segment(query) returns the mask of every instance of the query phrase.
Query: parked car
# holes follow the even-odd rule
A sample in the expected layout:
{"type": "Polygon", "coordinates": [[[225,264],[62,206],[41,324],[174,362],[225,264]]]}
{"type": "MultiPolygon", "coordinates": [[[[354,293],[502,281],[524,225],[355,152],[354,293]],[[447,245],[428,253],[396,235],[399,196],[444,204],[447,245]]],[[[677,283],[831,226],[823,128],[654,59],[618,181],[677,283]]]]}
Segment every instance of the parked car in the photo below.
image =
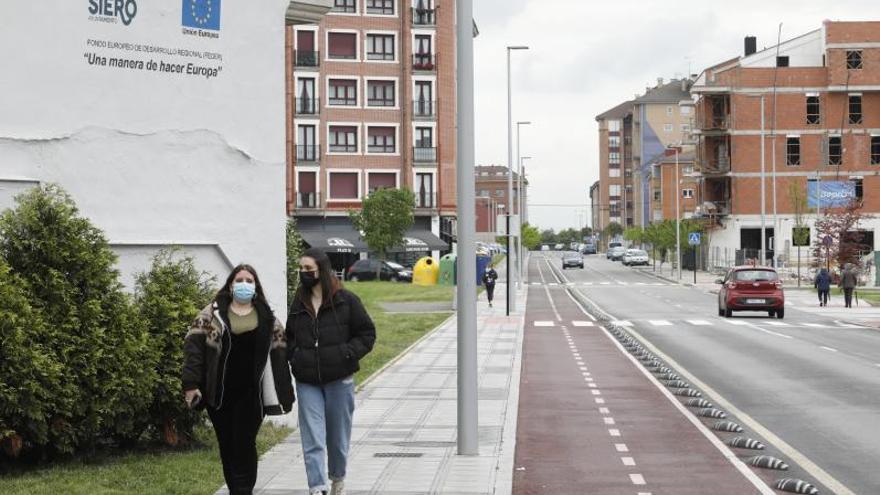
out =
{"type": "Polygon", "coordinates": [[[721,285],[718,298],[718,316],[730,317],[734,311],[767,311],[770,317],[784,318],[784,309],[785,301],[782,282],[774,269],[769,267],[742,266],[731,269],[723,279],[719,279],[715,282],[721,285]]]}
{"type": "Polygon", "coordinates": [[[581,252],[586,255],[593,254],[597,254],[597,249],[595,244],[585,244],[581,252]]]}
{"type": "Polygon", "coordinates": [[[550,251],[550,246],[546,244],[545,244],[541,246],[541,251],[550,251]]]}
{"type": "Polygon", "coordinates": [[[622,246],[617,246],[609,249],[607,253],[607,258],[613,261],[622,261],[623,257],[626,253],[626,249],[622,246]]]}
{"type": "Polygon", "coordinates": [[[645,265],[649,265],[649,260],[647,252],[643,250],[639,249],[627,249],[622,259],[622,263],[627,266],[645,265]]]}
{"type": "Polygon", "coordinates": [[[582,256],[579,252],[567,252],[563,254],[562,261],[562,268],[563,270],[570,267],[578,267],[582,269],[584,268],[584,264],[582,256]]]}
{"type": "Polygon", "coordinates": [[[372,259],[363,259],[357,261],[349,267],[345,274],[346,280],[354,282],[376,280],[377,270],[381,281],[404,282],[412,282],[413,271],[395,262],[372,259]]]}
{"type": "Polygon", "coordinates": [[[560,243],[557,243],[554,248],[556,251],[560,251],[564,250],[564,244],[560,243]]]}

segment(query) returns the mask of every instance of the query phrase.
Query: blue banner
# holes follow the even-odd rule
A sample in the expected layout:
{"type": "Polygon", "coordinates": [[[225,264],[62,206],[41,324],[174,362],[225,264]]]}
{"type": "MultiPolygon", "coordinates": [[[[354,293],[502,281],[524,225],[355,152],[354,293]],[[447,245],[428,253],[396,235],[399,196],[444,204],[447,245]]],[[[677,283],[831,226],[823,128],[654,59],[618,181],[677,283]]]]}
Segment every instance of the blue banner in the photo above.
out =
{"type": "Polygon", "coordinates": [[[850,181],[820,181],[810,180],[808,183],[808,208],[831,208],[844,207],[850,204],[855,198],[855,184],[850,181]]]}
{"type": "Polygon", "coordinates": [[[182,26],[191,28],[220,31],[221,0],[182,0],[182,26]]]}

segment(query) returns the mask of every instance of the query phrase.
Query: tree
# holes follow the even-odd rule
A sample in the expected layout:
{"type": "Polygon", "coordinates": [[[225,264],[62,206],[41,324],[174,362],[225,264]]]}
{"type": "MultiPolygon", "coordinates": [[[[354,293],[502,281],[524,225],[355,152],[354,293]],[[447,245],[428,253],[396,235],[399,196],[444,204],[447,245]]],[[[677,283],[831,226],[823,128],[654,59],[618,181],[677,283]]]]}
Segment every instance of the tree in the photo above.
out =
{"type": "Polygon", "coordinates": [[[603,232],[607,237],[608,239],[612,239],[619,236],[623,234],[624,230],[620,224],[616,222],[610,222],[606,227],[603,232]]]}
{"type": "Polygon", "coordinates": [[[304,250],[304,245],[302,237],[298,229],[295,217],[289,217],[286,225],[287,289],[287,299],[288,305],[292,302],[299,282],[299,260],[304,250]]]}
{"type": "Polygon", "coordinates": [[[163,249],[154,257],[149,271],[136,276],[135,294],[139,319],[145,323],[150,336],[149,340],[157,374],[155,391],[149,411],[153,427],[167,445],[176,446],[182,441],[187,444],[193,437],[193,428],[204,416],[187,408],[181,399],[182,386],[180,368],[184,358],[182,343],[191,324],[200,310],[210,302],[214,293],[215,278],[197,270],[193,257],[182,255],[179,249],[163,249]]]}
{"type": "Polygon", "coordinates": [[[552,229],[546,229],[541,232],[541,243],[546,244],[553,245],[557,243],[557,239],[555,231],[552,229]]]}
{"type": "Polygon", "coordinates": [[[388,250],[392,248],[403,244],[405,232],[414,224],[413,212],[415,201],[415,196],[409,189],[400,189],[382,188],[373,192],[363,200],[361,211],[350,211],[349,214],[356,229],[362,232],[363,238],[371,250],[379,254],[382,260],[386,259],[388,250]]]}
{"type": "Polygon", "coordinates": [[[862,202],[853,201],[844,207],[825,210],[825,215],[816,221],[817,238],[813,248],[817,261],[824,258],[826,264],[830,266],[832,260],[836,262],[839,267],[843,267],[848,263],[859,264],[860,254],[869,248],[863,243],[858,228],[861,221],[872,217],[862,214],[862,202]],[[831,238],[832,242],[830,247],[826,247],[822,241],[826,236],[831,238]]]}
{"type": "Polygon", "coordinates": [[[801,255],[801,246],[805,246],[809,244],[810,234],[810,229],[804,224],[804,215],[808,208],[807,194],[802,184],[793,181],[789,186],[789,198],[793,206],[794,226],[792,230],[792,235],[793,243],[797,248],[798,264],[797,268],[798,274],[798,287],[801,283],[801,255]]]}
{"type": "Polygon", "coordinates": [[[537,248],[542,243],[542,236],[536,227],[532,226],[524,222],[522,232],[522,244],[526,249],[533,250],[537,248]]]}
{"type": "Polygon", "coordinates": [[[149,421],[145,412],[151,403],[155,373],[149,357],[146,332],[118,279],[115,256],[102,232],[81,215],[71,197],[55,184],[34,188],[16,197],[16,207],[0,214],[0,255],[18,277],[33,306],[41,311],[46,325],[46,331],[34,336],[36,342],[63,359],[66,388],[52,403],[49,437],[52,447],[61,452],[71,452],[78,446],[90,447],[101,441],[113,440],[127,442],[138,438],[149,421]]]}
{"type": "Polygon", "coordinates": [[[645,232],[642,228],[638,227],[632,227],[625,230],[623,235],[625,239],[629,241],[634,244],[643,244],[645,241],[645,232]]]}

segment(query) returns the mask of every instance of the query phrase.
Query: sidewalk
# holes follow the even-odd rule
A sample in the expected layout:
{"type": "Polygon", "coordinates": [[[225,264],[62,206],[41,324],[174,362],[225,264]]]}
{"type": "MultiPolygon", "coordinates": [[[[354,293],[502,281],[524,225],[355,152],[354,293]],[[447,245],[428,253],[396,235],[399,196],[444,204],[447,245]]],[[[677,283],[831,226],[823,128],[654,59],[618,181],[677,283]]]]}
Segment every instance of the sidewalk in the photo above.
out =
{"type": "MultiPolygon", "coordinates": [[[[880,328],[880,307],[872,306],[865,301],[860,300],[858,306],[851,308],[844,308],[843,296],[831,296],[828,307],[819,307],[817,293],[809,283],[803,283],[798,289],[796,280],[785,284],[786,306],[810,313],[848,323],[880,328]]],[[[694,284],[694,272],[689,270],[683,270],[681,284],[688,286],[693,286],[708,293],[718,294],[718,284],[714,282],[722,277],[712,273],[699,270],[696,275],[697,284],[694,284]]],[[[636,269],[651,276],[667,281],[678,283],[677,278],[671,274],[666,263],[662,271],[658,268],[655,273],[651,266],[636,269]]]]}
{"type": "MultiPolygon", "coordinates": [[[[482,295],[477,305],[479,400],[479,456],[456,456],[457,386],[457,323],[454,316],[418,342],[395,362],[366,382],[358,393],[345,493],[352,495],[381,494],[484,494],[509,493],[512,479],[524,320],[522,314],[505,317],[503,297],[505,285],[498,283],[495,308],[490,308],[482,295]]],[[[295,432],[260,459],[258,482],[253,493],[267,495],[304,495],[308,493],[299,434],[295,432]]],[[[523,290],[517,299],[518,308],[525,308],[527,294],[523,290]]],[[[283,418],[281,422],[295,427],[295,414],[283,418]]],[[[228,494],[225,486],[217,494],[228,494]]]]}

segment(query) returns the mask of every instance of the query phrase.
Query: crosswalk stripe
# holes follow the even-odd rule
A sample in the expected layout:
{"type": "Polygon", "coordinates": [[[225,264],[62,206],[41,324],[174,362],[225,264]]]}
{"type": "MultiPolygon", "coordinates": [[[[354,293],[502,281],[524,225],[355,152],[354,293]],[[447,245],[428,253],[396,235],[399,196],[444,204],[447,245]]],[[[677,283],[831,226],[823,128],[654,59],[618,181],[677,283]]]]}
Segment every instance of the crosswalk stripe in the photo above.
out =
{"type": "Polygon", "coordinates": [[[728,319],[724,321],[726,321],[730,324],[732,325],[741,326],[745,326],[749,325],[749,323],[745,321],[741,321],[731,320],[728,319]]]}
{"type": "Polygon", "coordinates": [[[782,322],[773,322],[771,321],[766,323],[769,325],[779,327],[787,327],[791,326],[790,324],[782,322]]]}
{"type": "Polygon", "coordinates": [[[670,326],[673,324],[669,322],[664,320],[649,320],[650,323],[655,326],[670,326]]]}
{"type": "Polygon", "coordinates": [[[554,327],[555,323],[552,321],[535,321],[534,324],[535,327],[554,327]]]}
{"type": "Polygon", "coordinates": [[[609,285],[612,283],[608,282],[601,282],[600,285],[609,285]]]}
{"type": "Polygon", "coordinates": [[[804,325],[808,327],[819,328],[827,328],[827,326],[821,324],[811,323],[805,323],[804,325]]]}
{"type": "Polygon", "coordinates": [[[712,323],[702,320],[686,320],[691,324],[697,326],[710,326],[711,324],[712,323]]]}
{"type": "Polygon", "coordinates": [[[593,323],[589,321],[573,321],[572,324],[576,327],[592,327],[593,323]]]}

